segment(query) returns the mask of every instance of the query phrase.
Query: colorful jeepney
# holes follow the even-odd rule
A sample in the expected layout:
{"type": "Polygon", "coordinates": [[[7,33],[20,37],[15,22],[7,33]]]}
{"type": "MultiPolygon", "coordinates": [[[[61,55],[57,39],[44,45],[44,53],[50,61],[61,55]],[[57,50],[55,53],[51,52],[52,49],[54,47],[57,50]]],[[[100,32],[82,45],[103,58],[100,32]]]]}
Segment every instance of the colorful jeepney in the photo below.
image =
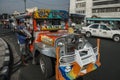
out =
{"type": "Polygon", "coordinates": [[[72,33],[74,34],[68,33],[69,24],[68,26],[68,12],[63,10],[55,10],[43,9],[39,9],[33,13],[33,34],[34,40],[30,46],[30,51],[32,52],[33,56],[33,62],[40,65],[41,71],[43,74],[44,79],[42,80],[46,80],[49,78],[54,75],[56,75],[56,80],[71,80],[75,79],[80,76],[84,76],[83,75],[96,69],[100,66],[100,61],[99,44],[99,40],[96,48],[93,48],[91,44],[82,36],[79,34],[72,33]]]}

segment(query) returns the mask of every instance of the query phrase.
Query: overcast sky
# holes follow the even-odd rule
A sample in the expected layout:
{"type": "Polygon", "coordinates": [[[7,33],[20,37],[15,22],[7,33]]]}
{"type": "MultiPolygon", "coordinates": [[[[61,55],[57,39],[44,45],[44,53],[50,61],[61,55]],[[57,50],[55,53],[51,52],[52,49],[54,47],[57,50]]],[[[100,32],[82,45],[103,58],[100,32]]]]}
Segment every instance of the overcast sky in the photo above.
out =
{"type": "MultiPolygon", "coordinates": [[[[35,7],[42,8],[55,9],[68,10],[69,2],[69,0],[26,0],[26,7],[29,8],[35,7]]],[[[0,14],[3,13],[13,13],[15,10],[18,11],[24,12],[25,7],[24,6],[24,0],[0,0],[0,14]]]]}

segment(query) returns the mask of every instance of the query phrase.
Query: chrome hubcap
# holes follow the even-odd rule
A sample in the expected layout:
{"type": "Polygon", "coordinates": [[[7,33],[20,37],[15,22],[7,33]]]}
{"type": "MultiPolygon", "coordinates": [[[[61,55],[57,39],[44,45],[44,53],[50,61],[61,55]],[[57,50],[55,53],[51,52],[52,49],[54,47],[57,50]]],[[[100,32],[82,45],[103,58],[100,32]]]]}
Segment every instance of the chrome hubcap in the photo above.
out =
{"type": "Polygon", "coordinates": [[[114,39],[115,41],[119,41],[120,38],[119,37],[115,37],[114,39]]]}
{"type": "Polygon", "coordinates": [[[43,73],[45,73],[45,65],[43,60],[41,58],[40,61],[40,66],[43,73]]]}

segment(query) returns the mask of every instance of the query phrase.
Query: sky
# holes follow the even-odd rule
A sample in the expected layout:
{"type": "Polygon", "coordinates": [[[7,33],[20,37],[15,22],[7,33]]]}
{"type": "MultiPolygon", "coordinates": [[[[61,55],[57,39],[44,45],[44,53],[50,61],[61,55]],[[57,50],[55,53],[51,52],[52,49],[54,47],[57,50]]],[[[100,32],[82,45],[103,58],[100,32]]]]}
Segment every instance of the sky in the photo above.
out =
{"type": "MultiPolygon", "coordinates": [[[[35,7],[41,8],[56,9],[64,10],[68,10],[69,4],[69,0],[26,0],[26,8],[30,8],[35,7]]],[[[24,12],[25,8],[24,4],[24,0],[0,0],[0,14],[5,13],[10,13],[10,14],[14,12],[15,11],[17,11],[24,12]]]]}

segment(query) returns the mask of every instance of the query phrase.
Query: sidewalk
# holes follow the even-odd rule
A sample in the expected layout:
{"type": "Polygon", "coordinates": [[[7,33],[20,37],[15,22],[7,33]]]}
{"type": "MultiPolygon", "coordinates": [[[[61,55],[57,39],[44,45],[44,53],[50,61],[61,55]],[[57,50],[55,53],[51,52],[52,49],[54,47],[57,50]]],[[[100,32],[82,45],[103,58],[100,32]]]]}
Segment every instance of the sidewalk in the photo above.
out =
{"type": "Polygon", "coordinates": [[[0,80],[5,80],[9,79],[9,73],[10,59],[10,53],[9,48],[6,42],[1,38],[0,39],[0,80]]]}

